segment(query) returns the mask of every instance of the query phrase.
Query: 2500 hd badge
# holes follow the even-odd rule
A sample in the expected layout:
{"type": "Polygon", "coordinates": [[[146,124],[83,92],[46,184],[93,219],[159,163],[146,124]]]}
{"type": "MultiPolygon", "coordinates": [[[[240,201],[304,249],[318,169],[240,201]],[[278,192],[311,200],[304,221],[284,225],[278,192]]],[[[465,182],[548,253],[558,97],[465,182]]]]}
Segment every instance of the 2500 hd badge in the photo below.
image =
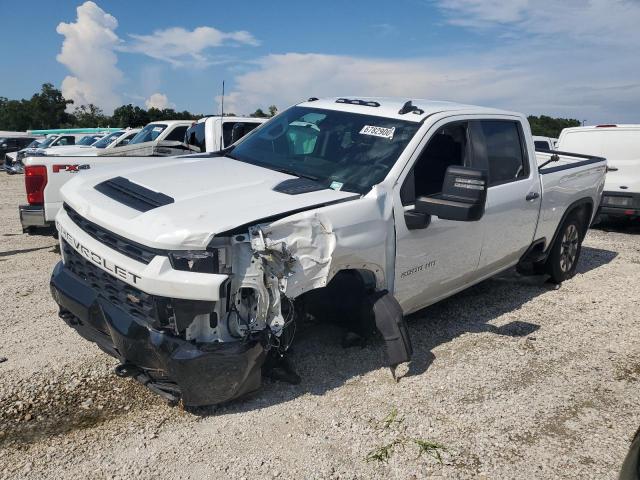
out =
{"type": "Polygon", "coordinates": [[[429,269],[435,266],[436,262],[435,260],[432,260],[424,264],[413,267],[410,269],[406,271],[401,273],[400,278],[404,278],[414,274],[421,271],[429,269]]]}
{"type": "Polygon", "coordinates": [[[68,232],[56,221],[56,226],[60,236],[63,239],[67,242],[78,252],[84,257],[97,265],[114,274],[125,281],[130,281],[135,284],[141,277],[128,270],[109,261],[90,249],[83,245],[68,232]]]}

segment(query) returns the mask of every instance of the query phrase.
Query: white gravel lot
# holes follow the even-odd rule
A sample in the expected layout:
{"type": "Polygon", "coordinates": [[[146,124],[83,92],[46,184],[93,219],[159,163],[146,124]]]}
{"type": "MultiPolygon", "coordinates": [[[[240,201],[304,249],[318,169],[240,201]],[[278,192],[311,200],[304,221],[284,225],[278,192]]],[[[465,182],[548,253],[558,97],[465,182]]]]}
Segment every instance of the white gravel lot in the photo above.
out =
{"type": "Polygon", "coordinates": [[[615,479],[640,419],[640,334],[638,321],[640,282],[640,228],[614,231],[592,230],[586,240],[578,275],[555,291],[539,277],[522,277],[511,271],[410,317],[409,327],[415,350],[414,362],[397,385],[385,367],[382,342],[346,350],[340,347],[341,331],[326,325],[308,325],[299,330],[293,360],[303,380],[299,386],[267,382],[256,395],[217,410],[205,409],[196,415],[171,406],[131,380],[117,378],[110,372],[117,362],[81,338],[60,320],[48,287],[49,275],[59,256],[54,238],[21,235],[16,206],[23,200],[23,177],[0,174],[0,354],[8,360],[0,364],[0,478],[74,479],[79,478],[400,478],[580,478],[615,479]],[[387,453],[388,459],[367,459],[368,455],[387,453]]]}

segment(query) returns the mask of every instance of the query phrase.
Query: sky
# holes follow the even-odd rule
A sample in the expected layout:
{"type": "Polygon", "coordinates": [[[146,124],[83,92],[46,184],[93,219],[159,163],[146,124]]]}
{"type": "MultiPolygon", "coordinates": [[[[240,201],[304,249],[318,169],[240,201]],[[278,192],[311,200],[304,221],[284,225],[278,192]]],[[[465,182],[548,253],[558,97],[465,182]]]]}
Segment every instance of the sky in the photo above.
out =
{"type": "Polygon", "coordinates": [[[312,96],[388,96],[456,101],[534,114],[575,118],[586,123],[640,123],[640,0],[389,0],[304,2],[283,0],[266,1],[108,1],[65,2],[0,0],[3,22],[3,40],[0,44],[0,97],[28,98],[46,82],[52,83],[78,104],[94,103],[110,114],[114,107],[128,103],[209,114],[219,113],[221,86],[225,80],[225,111],[243,114],[274,104],[281,110],[312,96]]]}

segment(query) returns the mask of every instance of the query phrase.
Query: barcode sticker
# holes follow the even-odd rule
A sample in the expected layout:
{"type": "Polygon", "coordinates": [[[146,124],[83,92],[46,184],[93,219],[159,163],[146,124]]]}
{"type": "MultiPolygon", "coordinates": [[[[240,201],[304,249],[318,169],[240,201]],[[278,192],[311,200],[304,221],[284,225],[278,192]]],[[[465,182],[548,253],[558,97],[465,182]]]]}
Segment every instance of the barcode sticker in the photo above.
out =
{"type": "Polygon", "coordinates": [[[375,136],[383,138],[392,139],[395,131],[395,127],[390,128],[373,126],[365,125],[359,133],[365,135],[375,136]]]}

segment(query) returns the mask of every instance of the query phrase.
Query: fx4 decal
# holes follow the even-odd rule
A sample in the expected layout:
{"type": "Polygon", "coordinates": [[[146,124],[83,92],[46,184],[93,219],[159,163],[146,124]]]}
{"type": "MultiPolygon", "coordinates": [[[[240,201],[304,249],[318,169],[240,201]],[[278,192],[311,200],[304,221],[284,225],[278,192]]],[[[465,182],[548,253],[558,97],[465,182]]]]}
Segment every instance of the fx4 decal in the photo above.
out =
{"type": "Polygon", "coordinates": [[[67,165],[59,164],[57,165],[53,165],[52,168],[53,173],[57,173],[61,171],[65,171],[74,173],[79,171],[82,170],[91,169],[90,165],[86,164],[82,165],[67,165]]]}

